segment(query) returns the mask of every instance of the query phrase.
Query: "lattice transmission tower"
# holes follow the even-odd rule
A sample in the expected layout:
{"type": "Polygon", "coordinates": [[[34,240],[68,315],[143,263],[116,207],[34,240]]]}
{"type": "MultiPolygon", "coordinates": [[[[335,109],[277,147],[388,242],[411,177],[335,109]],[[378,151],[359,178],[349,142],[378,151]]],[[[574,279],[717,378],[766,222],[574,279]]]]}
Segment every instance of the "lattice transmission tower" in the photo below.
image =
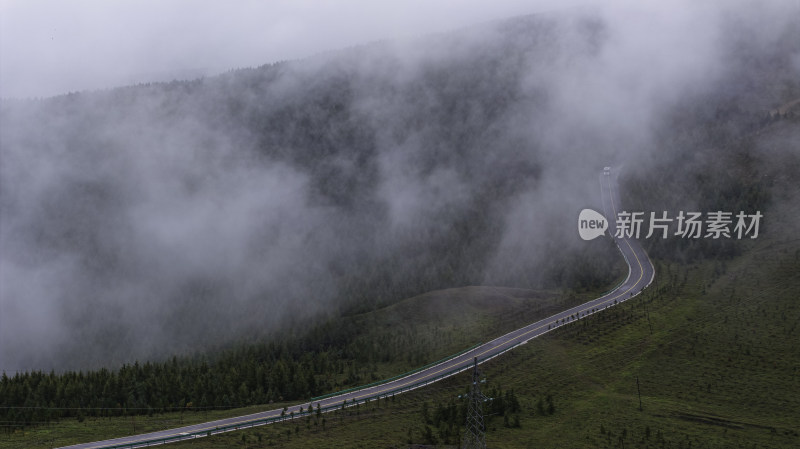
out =
{"type": "Polygon", "coordinates": [[[487,398],[480,392],[480,373],[477,361],[477,357],[475,357],[469,401],[466,419],[466,425],[462,448],[467,449],[486,449],[484,420],[483,409],[483,405],[487,398]]]}

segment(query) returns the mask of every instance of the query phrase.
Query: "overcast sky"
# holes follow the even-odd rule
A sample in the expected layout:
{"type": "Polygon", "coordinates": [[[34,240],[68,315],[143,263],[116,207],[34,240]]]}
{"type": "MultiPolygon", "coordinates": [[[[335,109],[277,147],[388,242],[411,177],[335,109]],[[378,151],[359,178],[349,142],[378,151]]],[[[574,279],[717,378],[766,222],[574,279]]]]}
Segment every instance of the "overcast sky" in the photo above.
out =
{"type": "Polygon", "coordinates": [[[0,0],[0,97],[50,96],[78,90],[103,88],[140,82],[189,78],[215,74],[232,68],[251,67],[282,60],[304,58],[320,52],[383,39],[400,38],[447,30],[487,20],[550,10],[580,3],[576,1],[527,0],[460,1],[454,0],[268,0],[203,1],[197,0],[0,0]]]}

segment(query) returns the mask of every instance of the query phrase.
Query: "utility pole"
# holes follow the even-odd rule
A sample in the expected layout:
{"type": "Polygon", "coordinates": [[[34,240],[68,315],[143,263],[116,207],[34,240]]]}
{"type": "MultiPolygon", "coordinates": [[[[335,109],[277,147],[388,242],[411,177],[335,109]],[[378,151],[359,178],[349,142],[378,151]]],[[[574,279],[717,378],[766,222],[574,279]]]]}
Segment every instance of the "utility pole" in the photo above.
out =
{"type": "Polygon", "coordinates": [[[486,449],[484,420],[483,411],[483,404],[486,398],[480,391],[480,372],[478,368],[477,357],[475,357],[472,379],[472,384],[470,392],[466,423],[465,433],[462,448],[467,449],[486,449]]]}
{"type": "Polygon", "coordinates": [[[644,410],[642,408],[641,394],[640,391],[639,380],[638,376],[636,376],[637,390],[639,401],[639,409],[640,411],[644,410]]]}

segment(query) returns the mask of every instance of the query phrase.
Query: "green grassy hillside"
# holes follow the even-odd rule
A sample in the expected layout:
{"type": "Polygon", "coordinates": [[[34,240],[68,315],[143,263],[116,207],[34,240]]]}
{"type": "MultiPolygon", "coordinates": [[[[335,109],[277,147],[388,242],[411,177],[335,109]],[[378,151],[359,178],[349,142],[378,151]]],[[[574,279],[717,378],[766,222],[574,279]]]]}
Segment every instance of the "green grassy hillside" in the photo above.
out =
{"type": "MultiPolygon", "coordinates": [[[[689,266],[659,263],[657,279],[650,291],[631,301],[541,337],[481,366],[488,381],[483,390],[497,401],[489,406],[487,441],[491,447],[624,447],[661,448],[796,447],[800,442],[800,354],[796,346],[800,324],[800,306],[795,295],[800,288],[800,240],[758,240],[743,255],[723,263],[711,260],[689,266]],[[520,403],[517,410],[508,403],[509,393],[520,403]],[[637,377],[641,391],[642,411],[637,394],[637,377]]],[[[463,401],[457,397],[466,391],[469,377],[463,374],[416,391],[342,412],[176,444],[172,447],[222,448],[233,447],[406,447],[410,444],[434,444],[441,448],[457,444],[463,425],[463,401]]],[[[398,323],[418,322],[411,318],[436,317],[435,310],[458,301],[466,306],[446,322],[459,331],[434,330],[426,320],[420,320],[422,341],[457,341],[452,335],[492,330],[493,322],[531,301],[528,292],[473,288],[420,296],[380,311],[355,317],[368,335],[378,336],[398,323]]],[[[0,447],[47,447],[80,438],[130,434],[134,422],[129,418],[70,420],[6,437],[0,447]]],[[[135,418],[139,431],[179,425],[179,413],[135,418]]],[[[203,421],[203,413],[184,413],[183,423],[203,421]]],[[[239,410],[214,413],[208,417],[237,415],[239,410]]]]}
{"type": "MultiPolygon", "coordinates": [[[[626,304],[540,338],[482,366],[488,383],[484,391],[498,399],[512,389],[520,404],[520,412],[489,417],[487,440],[490,447],[521,447],[758,448],[797,447],[800,443],[800,354],[796,346],[800,332],[800,307],[796,293],[800,288],[800,241],[766,241],[724,265],[711,260],[691,266],[659,265],[657,283],[650,292],[626,304]],[[641,391],[642,411],[637,396],[637,377],[641,391]],[[548,413],[548,397],[552,397],[553,413],[548,413]]],[[[469,377],[462,375],[400,397],[344,413],[325,416],[325,430],[317,419],[254,429],[180,444],[175,447],[406,447],[411,444],[455,445],[463,422],[458,412],[453,420],[444,412],[449,404],[462,408],[457,396],[465,391],[469,377]]]]}

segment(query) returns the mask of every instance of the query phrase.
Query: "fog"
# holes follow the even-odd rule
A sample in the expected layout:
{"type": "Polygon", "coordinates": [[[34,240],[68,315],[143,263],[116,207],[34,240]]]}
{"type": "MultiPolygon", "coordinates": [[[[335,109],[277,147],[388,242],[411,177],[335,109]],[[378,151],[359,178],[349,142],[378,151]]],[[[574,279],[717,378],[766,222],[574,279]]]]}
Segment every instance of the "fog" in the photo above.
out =
{"type": "MultiPolygon", "coordinates": [[[[796,1],[763,4],[743,2],[672,3],[668,6],[643,6],[630,1],[576,8],[514,19],[484,21],[527,11],[523,2],[460,9],[448,2],[382,9],[353,1],[340,9],[328,3],[304,16],[305,1],[280,3],[286,14],[250,9],[188,12],[188,3],[172,2],[156,20],[146,6],[77,8],[73,22],[51,4],[3,4],[0,190],[0,370],[81,368],[187,353],[306,325],[305,319],[355,310],[358,300],[377,306],[426,289],[475,284],[570,288],[569,277],[553,284],[553,273],[587,250],[572,226],[581,207],[599,207],[597,176],[605,164],[645,173],[663,160],[659,139],[679,108],[704,98],[735,97],[747,110],[764,111],[776,106],[786,89],[782,80],[800,77],[796,1]],[[40,30],[88,23],[87,37],[67,31],[53,36],[65,39],[38,63],[41,36],[12,49],[22,24],[11,19],[20,13],[35,15],[40,30]],[[106,89],[114,85],[152,80],[143,71],[175,73],[201,66],[207,76],[227,68],[254,67],[285,59],[297,61],[235,71],[189,82],[106,89]],[[755,79],[738,53],[743,48],[774,63],[773,78],[755,79]],[[129,14],[133,25],[147,16],[147,32],[115,28],[113,18],[129,14]],[[8,97],[48,96],[84,88],[96,91],[35,100],[8,97]],[[78,66],[51,76],[48,64],[78,66]],[[322,51],[376,41],[340,51],[322,51]]],[[[550,9],[544,2],[528,13],[550,9]]]]}
{"type": "Polygon", "coordinates": [[[373,2],[361,0],[323,1],[312,0],[246,1],[227,3],[181,0],[159,1],[152,0],[107,2],[87,0],[56,1],[48,0],[2,0],[0,6],[0,97],[42,97],[80,90],[91,90],[143,82],[166,81],[212,75],[234,68],[257,66],[269,62],[300,59],[323,52],[379,40],[417,36],[461,27],[479,22],[552,9],[556,5],[562,8],[579,2],[503,0],[491,2],[440,0],[433,1],[373,2]]]}

